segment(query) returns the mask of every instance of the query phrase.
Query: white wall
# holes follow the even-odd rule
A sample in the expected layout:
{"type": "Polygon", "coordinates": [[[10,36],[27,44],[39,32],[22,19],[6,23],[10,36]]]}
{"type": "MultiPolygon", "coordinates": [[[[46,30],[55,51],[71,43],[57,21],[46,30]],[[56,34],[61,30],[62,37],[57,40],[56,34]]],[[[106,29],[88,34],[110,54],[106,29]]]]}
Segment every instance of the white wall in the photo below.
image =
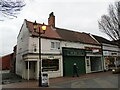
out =
{"type": "Polygon", "coordinates": [[[25,53],[27,53],[28,49],[29,37],[29,32],[27,28],[26,27],[26,23],[24,22],[21,29],[17,38],[17,49],[16,62],[16,73],[21,76],[23,75],[23,70],[24,66],[23,62],[24,63],[22,55],[25,53]]]}
{"type": "Polygon", "coordinates": [[[103,50],[107,50],[111,51],[109,50],[114,51],[119,51],[120,49],[119,47],[115,45],[105,44],[103,42],[103,50]]]}

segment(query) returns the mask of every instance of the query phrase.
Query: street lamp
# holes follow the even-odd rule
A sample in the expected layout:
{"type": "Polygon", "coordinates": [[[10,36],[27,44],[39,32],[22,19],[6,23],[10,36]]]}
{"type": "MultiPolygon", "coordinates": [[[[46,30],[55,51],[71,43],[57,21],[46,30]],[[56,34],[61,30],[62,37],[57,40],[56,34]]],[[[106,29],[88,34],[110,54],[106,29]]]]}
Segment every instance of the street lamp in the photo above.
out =
{"type": "Polygon", "coordinates": [[[41,72],[42,71],[41,68],[41,34],[45,34],[46,29],[46,25],[45,27],[44,22],[42,26],[40,26],[40,25],[36,23],[36,20],[33,24],[34,32],[38,33],[39,35],[39,62],[40,60],[39,64],[40,62],[39,67],[40,68],[39,75],[39,87],[42,86],[41,72]],[[38,28],[38,32],[37,30],[38,28]],[[41,30],[42,30],[42,31],[41,32],[41,30]]]}

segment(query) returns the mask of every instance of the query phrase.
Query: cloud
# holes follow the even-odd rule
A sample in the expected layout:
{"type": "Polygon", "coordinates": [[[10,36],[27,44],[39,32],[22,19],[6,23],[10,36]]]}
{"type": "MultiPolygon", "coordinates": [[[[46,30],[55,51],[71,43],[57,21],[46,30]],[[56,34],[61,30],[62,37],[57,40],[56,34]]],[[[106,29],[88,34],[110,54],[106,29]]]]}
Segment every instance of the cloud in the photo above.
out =
{"type": "Polygon", "coordinates": [[[4,21],[0,21],[0,35],[3,35],[1,36],[0,37],[1,42],[2,40],[2,44],[0,44],[0,47],[2,47],[2,51],[0,53],[1,55],[5,55],[10,53],[13,51],[13,47],[17,44],[17,37],[24,20],[25,19],[32,21],[36,21],[35,20],[39,23],[43,23],[47,24],[48,20],[49,13],[54,12],[54,13],[56,17],[56,27],[68,29],[77,31],[91,33],[107,37],[107,36],[99,31],[97,22],[101,15],[107,13],[107,9],[109,4],[114,2],[114,0],[26,0],[26,5],[20,13],[19,15],[18,13],[18,18],[11,19],[7,19],[4,21]]]}

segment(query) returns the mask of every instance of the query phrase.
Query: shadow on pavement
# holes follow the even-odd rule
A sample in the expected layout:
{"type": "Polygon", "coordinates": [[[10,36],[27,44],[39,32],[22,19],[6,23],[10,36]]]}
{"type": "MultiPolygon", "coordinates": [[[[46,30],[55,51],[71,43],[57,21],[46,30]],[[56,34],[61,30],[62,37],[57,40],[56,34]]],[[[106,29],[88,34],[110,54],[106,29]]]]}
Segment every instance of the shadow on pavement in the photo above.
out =
{"type": "Polygon", "coordinates": [[[2,81],[0,82],[0,86],[2,84],[3,85],[13,83],[27,81],[23,79],[19,76],[14,73],[10,72],[8,73],[2,73],[2,81]]]}

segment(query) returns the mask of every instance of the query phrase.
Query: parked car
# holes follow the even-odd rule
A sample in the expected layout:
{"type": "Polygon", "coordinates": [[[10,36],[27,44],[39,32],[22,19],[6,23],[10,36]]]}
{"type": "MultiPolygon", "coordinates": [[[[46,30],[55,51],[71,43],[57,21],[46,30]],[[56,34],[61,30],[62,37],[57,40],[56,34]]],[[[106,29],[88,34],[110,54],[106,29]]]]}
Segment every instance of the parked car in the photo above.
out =
{"type": "Polygon", "coordinates": [[[112,69],[112,73],[115,74],[120,73],[120,68],[116,68],[118,69],[112,69]]]}

